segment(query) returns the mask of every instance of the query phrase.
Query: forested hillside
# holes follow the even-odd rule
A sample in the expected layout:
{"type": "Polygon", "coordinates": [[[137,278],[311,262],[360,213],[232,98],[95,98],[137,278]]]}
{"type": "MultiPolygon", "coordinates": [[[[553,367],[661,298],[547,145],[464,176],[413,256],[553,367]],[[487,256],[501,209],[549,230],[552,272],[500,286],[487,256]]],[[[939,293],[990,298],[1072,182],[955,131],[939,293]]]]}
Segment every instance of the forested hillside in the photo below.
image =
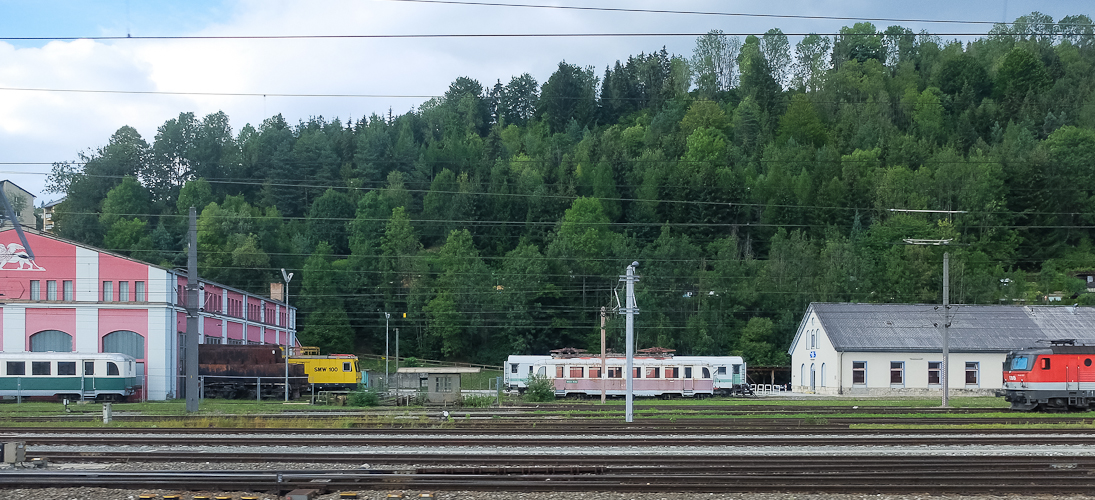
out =
{"type": "MultiPolygon", "coordinates": [[[[943,250],[950,251],[952,303],[1035,303],[1051,292],[1082,293],[1084,286],[1074,273],[1095,270],[1095,37],[1090,17],[1079,15],[1059,20],[1034,12],[966,44],[903,28],[857,23],[834,37],[809,35],[792,45],[779,29],[743,39],[713,31],[697,40],[692,54],[679,56],[655,49],[595,69],[561,62],[545,83],[525,74],[490,84],[460,76],[444,94],[403,115],[372,116],[349,123],[319,117],[292,125],[279,115],[234,131],[226,114],[182,114],[164,123],[150,140],[125,126],[83,162],[55,165],[50,187],[68,195],[55,216],[59,235],[171,267],[184,265],[187,207],[198,208],[200,275],[256,293],[281,280],[280,267],[295,271],[291,301],[300,308],[300,340],[334,351],[384,352],[386,311],[399,331],[401,355],[498,363],[508,354],[539,353],[566,346],[598,349],[600,309],[608,307],[610,348],[622,352],[622,322],[613,314],[619,277],[631,261],[638,261],[638,347],[663,346],[684,354],[743,353],[753,365],[780,364],[805,307],[812,301],[935,303],[941,299],[943,250]],[[950,247],[903,245],[905,238],[951,239],[950,247]],[[895,212],[890,209],[958,211],[962,213],[895,212]]],[[[1095,303],[1087,294],[1071,302],[1095,303]]]]}

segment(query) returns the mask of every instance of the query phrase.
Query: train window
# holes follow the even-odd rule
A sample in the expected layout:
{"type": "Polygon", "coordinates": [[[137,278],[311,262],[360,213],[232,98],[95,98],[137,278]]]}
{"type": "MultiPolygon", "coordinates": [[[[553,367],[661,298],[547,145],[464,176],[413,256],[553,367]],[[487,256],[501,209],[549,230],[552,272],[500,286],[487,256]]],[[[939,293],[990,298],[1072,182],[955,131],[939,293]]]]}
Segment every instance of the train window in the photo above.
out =
{"type": "Polygon", "coordinates": [[[685,367],[684,370],[684,378],[689,379],[693,378],[692,373],[693,371],[692,367],[685,367]]]}
{"type": "Polygon", "coordinates": [[[633,367],[633,377],[631,378],[635,379],[642,378],[642,373],[641,368],[637,367],[633,367]]]}
{"type": "Polygon", "coordinates": [[[1046,357],[1040,358],[1041,360],[1041,369],[1046,370],[1050,369],[1050,358],[1046,357]]]}
{"type": "Polygon", "coordinates": [[[113,362],[107,362],[107,376],[118,376],[120,373],[117,365],[113,362]]]}
{"type": "Polygon", "coordinates": [[[94,361],[84,361],[84,376],[91,376],[95,374],[94,365],[94,361]]]}
{"type": "Polygon", "coordinates": [[[563,378],[564,374],[564,368],[562,365],[558,365],[557,367],[556,365],[556,372],[555,377],[558,378],[563,378]]]}
{"type": "Polygon", "coordinates": [[[352,372],[352,363],[350,362],[343,362],[343,372],[352,372]]]}
{"type": "Polygon", "coordinates": [[[711,377],[710,371],[708,367],[703,367],[702,370],[702,378],[705,379],[710,379],[711,377]]]}
{"type": "Polygon", "coordinates": [[[593,379],[597,379],[601,378],[601,369],[598,367],[590,367],[589,370],[589,378],[593,379]]]}
{"type": "Polygon", "coordinates": [[[1084,364],[1086,366],[1091,366],[1092,362],[1090,358],[1086,358],[1088,359],[1085,359],[1084,364]]]}
{"type": "Polygon", "coordinates": [[[52,374],[51,367],[51,363],[47,361],[44,362],[34,361],[32,363],[32,375],[47,375],[47,376],[52,374]]]}
{"type": "Polygon", "coordinates": [[[540,367],[539,367],[537,371],[537,375],[542,377],[546,377],[546,367],[542,366],[540,367]]]}
{"type": "Polygon", "coordinates": [[[76,375],[76,362],[57,362],[57,375],[76,375]]]}
{"type": "Polygon", "coordinates": [[[609,367],[607,373],[609,378],[622,378],[622,372],[623,368],[619,367],[609,367]]]}
{"type": "Polygon", "coordinates": [[[511,373],[516,374],[518,373],[519,364],[517,363],[511,363],[511,373]]]}
{"type": "Polygon", "coordinates": [[[665,367],[665,378],[679,378],[678,376],[679,368],[677,367],[665,367]]]}
{"type": "Polygon", "coordinates": [[[727,375],[726,366],[719,366],[717,370],[717,374],[720,375],[727,375]]]}
{"type": "Polygon", "coordinates": [[[653,379],[659,378],[659,367],[647,367],[646,374],[645,378],[655,378],[653,379]]]}
{"type": "Polygon", "coordinates": [[[570,367],[569,374],[569,378],[583,378],[584,367],[570,367]]]}
{"type": "Polygon", "coordinates": [[[19,361],[7,361],[7,367],[6,374],[10,376],[13,375],[25,375],[25,362],[19,361]]]}

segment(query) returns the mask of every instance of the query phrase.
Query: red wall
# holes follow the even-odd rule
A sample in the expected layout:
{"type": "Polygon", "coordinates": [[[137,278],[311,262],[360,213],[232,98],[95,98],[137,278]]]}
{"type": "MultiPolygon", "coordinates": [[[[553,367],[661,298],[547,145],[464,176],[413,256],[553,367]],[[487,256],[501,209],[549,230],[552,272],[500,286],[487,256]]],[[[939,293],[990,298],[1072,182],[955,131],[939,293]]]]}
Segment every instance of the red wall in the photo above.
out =
{"type": "Polygon", "coordinates": [[[145,346],[146,352],[143,356],[147,357],[148,341],[148,311],[145,309],[99,309],[98,349],[102,350],[102,340],[104,336],[112,332],[120,330],[128,330],[139,334],[145,338],[145,346]]]}
{"type": "Polygon", "coordinates": [[[73,336],[73,347],[75,350],[76,324],[76,309],[30,308],[26,309],[25,349],[30,351],[30,343],[29,339],[31,335],[44,330],[59,330],[73,336]]]}
{"type": "Polygon", "coordinates": [[[36,258],[33,262],[11,256],[10,251],[23,252],[22,245],[15,230],[0,231],[0,243],[4,250],[0,252],[0,292],[8,299],[30,300],[30,280],[40,280],[42,300],[45,300],[47,280],[57,280],[58,300],[62,298],[63,288],[61,283],[65,280],[75,280],[76,272],[76,247],[71,244],[32,234],[24,233],[36,258]]]}

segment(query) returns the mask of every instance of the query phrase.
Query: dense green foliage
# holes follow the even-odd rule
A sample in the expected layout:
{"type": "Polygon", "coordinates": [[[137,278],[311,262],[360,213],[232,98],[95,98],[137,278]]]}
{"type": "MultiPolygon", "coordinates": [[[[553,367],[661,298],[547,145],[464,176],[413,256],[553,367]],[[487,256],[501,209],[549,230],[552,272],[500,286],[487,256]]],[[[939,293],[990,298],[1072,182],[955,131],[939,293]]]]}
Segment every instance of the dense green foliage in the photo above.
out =
{"type": "Polygon", "coordinates": [[[881,30],[866,22],[843,28],[835,38],[809,34],[793,46],[779,29],[743,40],[714,31],[698,39],[690,58],[659,51],[630,57],[598,71],[562,62],[542,86],[527,73],[489,88],[461,76],[444,93],[402,116],[374,116],[351,123],[314,118],[291,126],[279,115],[233,133],[223,112],[200,118],[185,112],[160,127],[151,145],[127,126],[81,163],[55,165],[51,186],[68,194],[56,217],[59,235],[173,267],[184,263],[185,214],[191,205],[198,210],[200,272],[203,277],[260,293],[286,269],[297,271],[292,303],[300,307],[300,339],[335,351],[384,352],[386,311],[406,356],[498,363],[508,354],[539,353],[567,346],[597,349],[601,307],[609,310],[609,348],[622,352],[622,323],[616,316],[618,277],[631,261],[640,261],[638,347],[663,346],[685,354],[743,353],[755,365],[780,364],[806,305],[811,301],[934,302],[941,300],[942,247],[903,245],[903,239],[951,239],[952,302],[988,304],[1083,292],[1075,272],[1094,270],[1095,174],[1095,36],[1088,16],[1069,16],[1057,23],[1036,12],[966,44],[894,26],[881,30]],[[894,212],[890,209],[962,213],[894,212]]]}

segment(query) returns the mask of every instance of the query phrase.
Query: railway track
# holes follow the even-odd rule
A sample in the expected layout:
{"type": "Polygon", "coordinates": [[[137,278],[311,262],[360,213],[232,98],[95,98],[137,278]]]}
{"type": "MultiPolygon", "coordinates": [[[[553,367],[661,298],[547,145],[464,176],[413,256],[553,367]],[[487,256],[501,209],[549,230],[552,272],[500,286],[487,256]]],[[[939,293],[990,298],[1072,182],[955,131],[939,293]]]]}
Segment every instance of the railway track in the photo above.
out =
{"type": "Polygon", "coordinates": [[[651,492],[796,492],[968,494],[1085,494],[1095,487],[1095,469],[1090,461],[1031,459],[1023,461],[942,461],[937,457],[904,457],[891,466],[864,463],[863,459],[835,463],[812,456],[773,460],[762,468],[728,464],[703,467],[556,467],[534,466],[530,467],[444,468],[421,467],[402,471],[348,470],[307,471],[168,471],[146,472],[81,471],[41,471],[7,472],[0,474],[0,488],[40,487],[43,483],[60,487],[77,485],[116,488],[154,488],[188,490],[283,491],[299,488],[314,488],[326,491],[372,489],[376,490],[585,491],[651,492]]]}

